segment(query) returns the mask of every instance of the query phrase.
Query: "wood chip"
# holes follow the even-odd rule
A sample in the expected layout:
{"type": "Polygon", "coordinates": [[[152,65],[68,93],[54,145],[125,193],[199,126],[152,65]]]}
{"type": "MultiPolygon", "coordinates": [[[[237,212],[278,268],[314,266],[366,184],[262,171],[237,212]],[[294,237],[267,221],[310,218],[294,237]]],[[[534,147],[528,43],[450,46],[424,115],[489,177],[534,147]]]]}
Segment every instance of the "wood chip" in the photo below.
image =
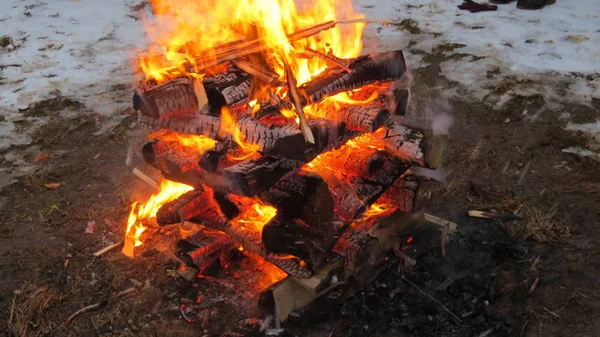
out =
{"type": "Polygon", "coordinates": [[[97,257],[102,255],[123,244],[123,241],[119,242],[109,245],[94,253],[92,254],[97,257]]]}
{"type": "Polygon", "coordinates": [[[451,233],[455,232],[457,228],[457,224],[453,222],[443,219],[427,213],[426,212],[424,216],[426,221],[431,223],[436,224],[442,227],[442,229],[448,227],[449,231],[449,233],[451,233]]]}

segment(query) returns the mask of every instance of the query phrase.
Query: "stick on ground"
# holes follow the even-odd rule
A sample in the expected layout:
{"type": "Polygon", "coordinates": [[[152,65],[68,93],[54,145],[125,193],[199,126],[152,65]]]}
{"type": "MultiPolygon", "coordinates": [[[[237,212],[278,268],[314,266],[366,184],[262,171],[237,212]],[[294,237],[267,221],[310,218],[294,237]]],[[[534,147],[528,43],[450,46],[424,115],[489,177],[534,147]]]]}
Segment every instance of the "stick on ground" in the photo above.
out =
{"type": "Polygon", "coordinates": [[[142,180],[154,188],[158,191],[160,191],[160,187],[158,183],[137,168],[134,168],[133,173],[135,175],[142,180]]]}
{"type": "Polygon", "coordinates": [[[458,322],[462,323],[462,320],[456,315],[452,312],[444,305],[432,296],[426,293],[422,290],[415,284],[403,276],[401,276],[402,280],[403,280],[412,286],[416,289],[423,295],[427,297],[439,305],[447,312],[455,318],[458,322]]]}
{"type": "Polygon", "coordinates": [[[123,241],[122,241],[109,245],[94,253],[92,254],[97,257],[102,255],[108,252],[113,249],[118,247],[123,244],[123,241]]]}

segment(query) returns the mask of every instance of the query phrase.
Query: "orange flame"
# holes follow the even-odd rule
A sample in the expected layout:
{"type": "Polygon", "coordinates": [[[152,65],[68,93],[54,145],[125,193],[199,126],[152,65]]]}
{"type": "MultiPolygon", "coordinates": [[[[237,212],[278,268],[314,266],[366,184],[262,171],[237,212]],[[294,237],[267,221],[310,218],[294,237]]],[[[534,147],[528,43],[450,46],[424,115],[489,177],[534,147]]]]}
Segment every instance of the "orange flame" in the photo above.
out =
{"type": "Polygon", "coordinates": [[[283,77],[283,58],[289,63],[300,86],[327,67],[326,62],[318,58],[305,59],[294,57],[297,53],[309,48],[327,54],[332,54],[341,58],[350,58],[358,56],[362,49],[362,34],[365,24],[360,22],[349,25],[340,25],[310,37],[301,40],[290,42],[287,35],[318,24],[341,19],[361,19],[363,15],[354,12],[351,0],[312,0],[298,8],[294,0],[232,0],[210,1],[174,0],[150,0],[156,20],[144,19],[145,28],[150,39],[153,43],[146,52],[140,53],[137,62],[147,80],[155,79],[158,83],[180,76],[190,75],[188,69],[193,67],[193,72],[203,73],[206,66],[214,64],[218,57],[215,48],[219,47],[218,51],[236,48],[242,43],[249,45],[257,41],[259,46],[267,47],[264,54],[268,62],[281,77],[283,77]]]}
{"type": "Polygon", "coordinates": [[[245,143],[245,137],[240,130],[238,126],[235,118],[230,111],[228,107],[224,106],[221,111],[221,123],[225,132],[232,135],[234,140],[238,145],[242,151],[242,155],[238,156],[234,156],[228,155],[232,160],[244,160],[248,159],[257,154],[260,147],[258,144],[245,143]]]}
{"type": "Polygon", "coordinates": [[[198,153],[202,153],[215,147],[217,141],[205,136],[201,135],[180,134],[169,130],[162,130],[155,132],[148,135],[148,139],[160,139],[164,141],[170,141],[177,142],[183,146],[194,148],[198,153]]]}
{"type": "Polygon", "coordinates": [[[164,180],[161,184],[160,192],[151,196],[146,203],[138,206],[138,202],[134,202],[131,206],[131,210],[128,218],[125,236],[135,241],[134,246],[140,246],[144,243],[140,239],[141,234],[145,231],[147,227],[143,223],[144,220],[155,217],[157,212],[162,205],[177,198],[187,192],[194,189],[190,186],[166,180],[164,180]]]}
{"type": "Polygon", "coordinates": [[[263,227],[277,214],[277,209],[274,207],[263,203],[257,199],[256,199],[251,207],[246,208],[233,222],[237,224],[241,224],[244,229],[257,232],[262,232],[263,227]]]}

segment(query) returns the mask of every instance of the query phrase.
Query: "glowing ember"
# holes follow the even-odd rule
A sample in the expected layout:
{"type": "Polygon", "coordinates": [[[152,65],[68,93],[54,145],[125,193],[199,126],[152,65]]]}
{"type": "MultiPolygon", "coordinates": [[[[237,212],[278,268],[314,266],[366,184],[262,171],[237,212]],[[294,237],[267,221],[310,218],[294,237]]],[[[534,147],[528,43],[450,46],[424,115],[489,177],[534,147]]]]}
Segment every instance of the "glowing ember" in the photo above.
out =
{"type": "Polygon", "coordinates": [[[379,217],[386,216],[396,211],[397,207],[394,206],[390,204],[376,203],[374,203],[367,209],[363,215],[363,219],[367,219],[373,217],[379,217]]]}
{"type": "Polygon", "coordinates": [[[185,193],[192,190],[193,188],[187,185],[165,180],[161,184],[161,188],[160,192],[151,196],[146,203],[139,205],[137,201],[132,204],[131,209],[127,223],[126,233],[125,236],[133,241],[136,247],[143,244],[140,238],[141,234],[146,230],[146,226],[143,223],[144,220],[154,217],[161,206],[168,202],[176,199],[185,193]]]}
{"type": "Polygon", "coordinates": [[[173,141],[177,142],[183,146],[194,148],[198,153],[202,153],[213,148],[216,145],[217,141],[207,137],[201,135],[197,135],[181,134],[171,131],[167,130],[161,130],[148,135],[148,139],[160,139],[164,141],[173,141]]]}
{"type": "Polygon", "coordinates": [[[277,209],[269,205],[267,205],[258,200],[256,200],[251,207],[249,207],[236,218],[233,222],[242,225],[243,229],[252,231],[257,232],[262,232],[262,228],[277,214],[277,209]]]}
{"type": "Polygon", "coordinates": [[[250,252],[244,251],[244,255],[249,259],[242,264],[243,269],[254,269],[259,272],[255,280],[252,280],[250,285],[258,292],[251,291],[247,294],[252,297],[268,288],[273,284],[282,280],[288,275],[285,272],[268,262],[258,255],[250,252]]]}

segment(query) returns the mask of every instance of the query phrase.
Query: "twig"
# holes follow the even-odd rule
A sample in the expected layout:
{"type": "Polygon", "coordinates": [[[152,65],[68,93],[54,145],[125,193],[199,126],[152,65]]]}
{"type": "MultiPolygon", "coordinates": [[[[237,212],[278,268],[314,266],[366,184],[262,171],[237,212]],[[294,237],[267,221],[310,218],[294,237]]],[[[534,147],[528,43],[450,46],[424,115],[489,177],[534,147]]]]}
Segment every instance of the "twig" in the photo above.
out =
{"type": "Polygon", "coordinates": [[[299,53],[299,56],[305,56],[308,58],[316,57],[321,59],[327,63],[329,65],[333,65],[338,66],[342,68],[348,72],[349,72],[353,71],[345,64],[345,60],[337,58],[337,57],[324,54],[318,51],[314,50],[310,48],[305,48],[303,52],[299,53]]]}
{"type": "Polygon", "coordinates": [[[278,80],[279,75],[270,71],[266,69],[263,69],[257,65],[253,64],[253,63],[242,60],[233,60],[232,64],[241,70],[255,77],[263,82],[271,84],[278,80]]]}
{"type": "Polygon", "coordinates": [[[109,245],[94,253],[92,254],[97,257],[98,257],[108,252],[113,249],[118,247],[123,244],[123,241],[122,241],[109,245]]]}
{"type": "Polygon", "coordinates": [[[542,308],[554,316],[558,318],[559,318],[561,317],[557,314],[544,307],[542,308]]]}
{"type": "MultiPolygon", "coordinates": [[[[119,292],[111,296],[107,299],[102,301],[85,307],[77,311],[67,318],[66,323],[70,323],[74,319],[83,314],[91,311],[96,310],[107,305],[111,301],[115,300],[123,296],[134,292],[138,290],[144,290],[150,286],[149,280],[145,280],[147,281],[140,287],[138,286],[134,286],[119,292]]],[[[142,283],[137,282],[138,285],[142,283]]]]}
{"type": "Polygon", "coordinates": [[[432,296],[426,293],[422,290],[415,284],[403,276],[401,276],[402,280],[403,280],[412,286],[416,289],[423,295],[427,297],[439,305],[448,313],[454,317],[458,322],[462,323],[462,320],[456,315],[452,312],[444,305],[432,296]]]}
{"type": "Polygon", "coordinates": [[[13,298],[12,304],[11,305],[10,316],[8,324],[11,325],[12,323],[13,318],[14,314],[14,311],[16,303],[16,299],[17,295],[15,294],[13,298]]]}
{"type": "Polygon", "coordinates": [[[304,114],[299,92],[298,93],[297,83],[295,78],[287,62],[284,57],[284,68],[287,82],[290,94],[295,107],[296,113],[299,119],[299,124],[305,139],[307,143],[315,144],[314,136],[307,122],[306,118],[304,114]]]}
{"type": "Polygon", "coordinates": [[[493,212],[488,212],[476,210],[468,210],[468,215],[472,217],[490,219],[496,219],[504,221],[508,221],[517,220],[523,218],[519,216],[514,214],[509,213],[501,214],[493,212]]]}
{"type": "Polygon", "coordinates": [[[534,292],[539,282],[539,278],[536,278],[529,290],[528,294],[531,296],[534,292]]]}
{"type": "Polygon", "coordinates": [[[449,227],[449,223],[445,223],[441,232],[441,238],[440,236],[441,242],[441,252],[443,257],[447,256],[446,255],[446,244],[448,239],[449,227]]]}
{"type": "Polygon", "coordinates": [[[540,259],[541,255],[538,255],[532,264],[529,270],[530,271],[536,270],[537,269],[537,265],[540,259]]]}
{"type": "Polygon", "coordinates": [[[160,187],[158,183],[137,168],[134,168],[133,170],[133,174],[154,188],[158,191],[160,191],[160,187]]]}
{"type": "Polygon", "coordinates": [[[518,185],[522,185],[524,181],[525,176],[530,167],[531,163],[531,160],[529,160],[529,161],[523,169],[521,173],[518,181],[518,185]]]}
{"type": "Polygon", "coordinates": [[[205,309],[203,317],[202,326],[202,327],[204,330],[208,330],[210,323],[210,319],[212,311],[213,310],[209,307],[210,308],[205,309]]]}
{"type": "Polygon", "coordinates": [[[179,309],[180,313],[185,320],[189,323],[193,323],[194,321],[186,315],[185,310],[186,306],[185,304],[181,304],[179,307],[179,309]]]}
{"type": "Polygon", "coordinates": [[[77,317],[87,312],[91,311],[96,310],[102,306],[105,306],[108,302],[107,300],[101,302],[90,305],[78,310],[70,316],[68,317],[67,322],[68,323],[69,323],[77,317]]]}
{"type": "Polygon", "coordinates": [[[431,223],[436,224],[444,228],[448,225],[449,231],[451,233],[455,232],[457,228],[457,224],[453,222],[437,217],[427,213],[425,213],[424,218],[425,216],[425,220],[431,223]]]}

